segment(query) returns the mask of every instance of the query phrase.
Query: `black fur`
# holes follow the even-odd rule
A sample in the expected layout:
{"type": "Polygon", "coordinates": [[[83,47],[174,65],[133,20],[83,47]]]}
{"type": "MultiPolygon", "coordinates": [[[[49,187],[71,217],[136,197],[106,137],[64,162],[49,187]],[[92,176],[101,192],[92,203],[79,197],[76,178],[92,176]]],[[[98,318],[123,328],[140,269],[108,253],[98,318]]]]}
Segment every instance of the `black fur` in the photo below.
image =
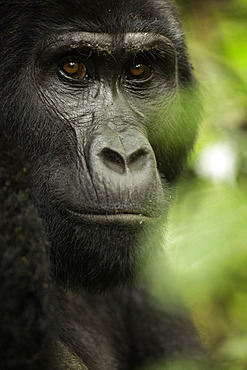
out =
{"type": "Polygon", "coordinates": [[[77,0],[73,1],[53,0],[0,0],[0,112],[1,116],[0,139],[1,149],[0,178],[2,214],[0,228],[1,233],[0,276],[1,290],[0,369],[84,369],[133,369],[157,360],[172,361],[177,358],[200,354],[201,348],[186,312],[178,314],[161,311],[144,290],[140,269],[150,256],[153,242],[146,241],[149,236],[156,233],[166,217],[172,184],[180,173],[183,164],[196,136],[197,116],[195,107],[191,101],[195,84],[179,21],[170,1],[154,0],[77,0]],[[126,53],[133,59],[137,55],[149,55],[147,64],[153,79],[139,83],[129,81],[124,74],[129,62],[126,53]],[[61,73],[61,66],[65,57],[73,52],[87,67],[88,74],[84,81],[71,81],[61,73]],[[80,32],[87,38],[86,31],[98,37],[88,56],[75,39],[80,32]],[[136,34],[142,39],[145,32],[153,47],[125,44],[123,35],[136,34]],[[101,40],[99,34],[103,34],[105,43],[103,48],[97,44],[101,40]]]}

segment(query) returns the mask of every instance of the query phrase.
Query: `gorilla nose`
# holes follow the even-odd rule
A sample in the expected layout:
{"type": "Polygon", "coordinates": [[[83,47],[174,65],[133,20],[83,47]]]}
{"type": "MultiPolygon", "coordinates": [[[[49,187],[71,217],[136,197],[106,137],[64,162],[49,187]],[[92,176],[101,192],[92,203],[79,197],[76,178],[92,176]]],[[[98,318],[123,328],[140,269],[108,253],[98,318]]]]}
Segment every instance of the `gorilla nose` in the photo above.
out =
{"type": "Polygon", "coordinates": [[[98,187],[104,189],[108,192],[127,192],[135,189],[144,192],[147,187],[151,188],[157,179],[157,168],[155,156],[152,148],[148,140],[145,135],[137,130],[131,129],[126,132],[117,133],[109,130],[105,133],[101,134],[95,134],[93,139],[89,145],[89,163],[90,172],[98,187]]]}
{"type": "Polygon", "coordinates": [[[145,166],[148,160],[148,153],[147,149],[141,148],[135,150],[128,154],[127,152],[120,152],[112,149],[108,147],[104,147],[101,151],[99,155],[100,159],[106,168],[119,174],[123,174],[130,170],[132,172],[137,171],[141,171],[145,166]]]}

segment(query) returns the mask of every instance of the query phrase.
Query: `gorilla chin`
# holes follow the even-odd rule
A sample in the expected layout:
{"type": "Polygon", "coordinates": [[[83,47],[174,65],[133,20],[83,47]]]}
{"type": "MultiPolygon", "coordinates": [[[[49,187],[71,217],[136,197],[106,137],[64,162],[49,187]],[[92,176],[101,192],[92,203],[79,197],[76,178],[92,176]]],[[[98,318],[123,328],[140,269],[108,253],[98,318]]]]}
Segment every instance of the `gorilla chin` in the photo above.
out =
{"type": "Polygon", "coordinates": [[[50,235],[51,245],[50,250],[52,269],[52,274],[55,279],[66,287],[75,291],[91,293],[108,291],[133,282],[153,253],[153,248],[143,241],[148,240],[148,235],[152,235],[157,232],[157,226],[164,223],[164,216],[154,217],[150,217],[139,214],[82,214],[68,210],[67,217],[52,217],[57,222],[48,223],[48,232],[50,235]]]}

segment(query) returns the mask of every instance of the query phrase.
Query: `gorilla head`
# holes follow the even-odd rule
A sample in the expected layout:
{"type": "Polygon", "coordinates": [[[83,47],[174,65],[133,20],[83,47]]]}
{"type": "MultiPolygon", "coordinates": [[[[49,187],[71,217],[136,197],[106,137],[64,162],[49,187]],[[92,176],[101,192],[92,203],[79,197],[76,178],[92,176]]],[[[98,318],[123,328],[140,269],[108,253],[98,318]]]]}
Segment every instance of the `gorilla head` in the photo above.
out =
{"type": "Polygon", "coordinates": [[[152,0],[78,0],[71,2],[61,0],[27,1],[0,1],[1,43],[1,111],[4,135],[15,145],[22,146],[32,175],[35,198],[49,235],[53,275],[64,284],[75,289],[102,290],[126,281],[133,277],[137,262],[147,254],[148,250],[140,241],[147,233],[155,230],[162,215],[166,214],[170,195],[170,186],[177,178],[195,137],[197,116],[192,101],[194,82],[192,70],[188,59],[180,25],[170,1],[152,0]]]}

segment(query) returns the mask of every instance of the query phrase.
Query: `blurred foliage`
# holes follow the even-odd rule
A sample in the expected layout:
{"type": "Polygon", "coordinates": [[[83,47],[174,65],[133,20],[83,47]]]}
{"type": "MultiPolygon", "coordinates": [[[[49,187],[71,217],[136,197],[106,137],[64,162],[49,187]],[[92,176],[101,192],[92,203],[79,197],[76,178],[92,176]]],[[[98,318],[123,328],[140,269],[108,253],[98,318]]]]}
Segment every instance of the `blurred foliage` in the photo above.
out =
{"type": "MultiPolygon", "coordinates": [[[[227,363],[226,368],[232,370],[247,370],[247,95],[247,0],[205,0],[201,3],[197,0],[178,0],[185,29],[191,57],[201,87],[204,106],[203,119],[198,142],[189,164],[189,168],[178,188],[178,195],[170,215],[169,234],[167,244],[168,256],[173,265],[176,279],[184,298],[192,310],[195,323],[208,348],[227,363]],[[212,151],[218,144],[218,151],[212,151]],[[228,148],[227,152],[221,148],[228,148]],[[222,175],[217,177],[217,172],[222,175]]],[[[152,369],[194,369],[184,363],[165,367],[152,367],[152,369]]],[[[155,274],[159,274],[161,270],[156,267],[155,274]]]]}
{"type": "Polygon", "coordinates": [[[195,180],[195,182],[188,181],[181,184],[179,191],[177,202],[173,208],[170,221],[169,248],[169,255],[174,265],[179,284],[184,297],[190,306],[194,315],[195,322],[209,349],[227,360],[237,360],[242,363],[243,367],[229,367],[229,369],[246,369],[247,363],[247,251],[246,243],[247,237],[246,221],[247,217],[247,193],[245,188],[224,184],[214,184],[205,181],[195,180]]]}

